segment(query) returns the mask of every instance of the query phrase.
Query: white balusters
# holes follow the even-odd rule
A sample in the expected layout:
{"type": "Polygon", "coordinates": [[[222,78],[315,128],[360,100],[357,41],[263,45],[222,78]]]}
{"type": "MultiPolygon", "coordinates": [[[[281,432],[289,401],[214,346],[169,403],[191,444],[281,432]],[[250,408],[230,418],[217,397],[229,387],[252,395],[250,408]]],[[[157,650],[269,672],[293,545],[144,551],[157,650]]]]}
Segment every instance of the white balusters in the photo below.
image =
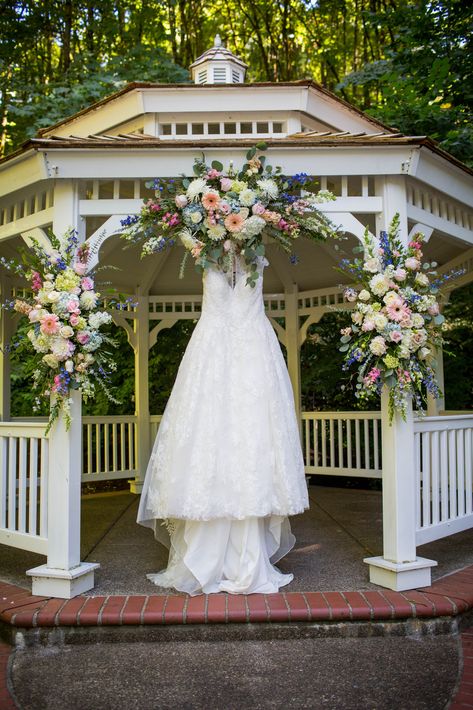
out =
{"type": "Polygon", "coordinates": [[[455,416],[429,417],[415,421],[417,509],[417,544],[423,544],[469,528],[473,526],[473,504],[472,457],[473,415],[455,416]]]}

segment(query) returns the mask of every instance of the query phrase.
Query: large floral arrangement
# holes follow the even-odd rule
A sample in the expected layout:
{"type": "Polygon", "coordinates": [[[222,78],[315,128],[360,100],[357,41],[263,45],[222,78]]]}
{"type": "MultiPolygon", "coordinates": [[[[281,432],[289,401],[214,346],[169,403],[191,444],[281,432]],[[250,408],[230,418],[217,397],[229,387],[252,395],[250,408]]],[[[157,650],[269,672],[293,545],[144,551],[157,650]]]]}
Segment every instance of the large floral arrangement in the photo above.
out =
{"type": "Polygon", "coordinates": [[[115,366],[111,354],[106,348],[114,345],[114,341],[101,329],[111,321],[111,315],[101,308],[101,294],[95,290],[94,276],[87,268],[88,250],[86,244],[79,245],[75,231],[70,231],[61,240],[50,234],[51,247],[44,248],[36,241],[32,239],[31,247],[23,256],[23,263],[1,259],[2,265],[29,281],[29,289],[25,289],[25,296],[2,305],[27,317],[26,340],[21,328],[13,346],[23,346],[32,352],[33,386],[38,392],[38,403],[43,396],[50,401],[50,413],[47,432],[62,409],[66,418],[66,426],[70,427],[70,393],[72,389],[81,389],[86,400],[94,395],[96,384],[100,385],[110,399],[116,402],[106,382],[115,366]]]}
{"type": "Polygon", "coordinates": [[[357,281],[358,287],[345,289],[345,298],[355,306],[351,315],[352,325],[342,329],[340,350],[346,354],[344,368],[357,367],[358,377],[356,397],[363,399],[380,392],[384,384],[389,387],[389,415],[391,420],[396,410],[405,419],[408,400],[412,396],[419,412],[423,412],[427,392],[437,399],[440,395],[434,369],[434,348],[442,343],[441,326],[444,319],[440,313],[438,297],[441,284],[456,274],[437,275],[435,262],[423,262],[422,244],[424,235],[417,233],[405,247],[399,239],[399,218],[397,214],[392,222],[388,233],[382,232],[378,243],[366,231],[363,246],[358,248],[364,255],[351,261],[346,259],[341,262],[340,270],[357,281]]]}
{"type": "Polygon", "coordinates": [[[237,171],[231,165],[225,170],[220,162],[214,161],[208,166],[204,157],[195,160],[193,179],[183,176],[176,179],[156,179],[146,185],[155,190],[155,198],[147,199],[140,213],[122,220],[124,239],[133,242],[142,242],[142,255],[154,253],[181,241],[187,251],[181,269],[182,276],[188,255],[194,257],[197,267],[205,269],[214,264],[224,271],[231,270],[235,255],[241,255],[248,272],[247,283],[254,287],[257,277],[257,259],[265,254],[264,233],[274,239],[291,257],[294,264],[298,259],[292,252],[293,242],[300,234],[319,241],[335,234],[332,224],[315,205],[335,198],[327,191],[310,192],[312,178],[303,173],[289,177],[282,175],[281,170],[265,164],[265,156],[259,154],[266,148],[265,144],[259,144],[248,151],[247,162],[237,171]]]}

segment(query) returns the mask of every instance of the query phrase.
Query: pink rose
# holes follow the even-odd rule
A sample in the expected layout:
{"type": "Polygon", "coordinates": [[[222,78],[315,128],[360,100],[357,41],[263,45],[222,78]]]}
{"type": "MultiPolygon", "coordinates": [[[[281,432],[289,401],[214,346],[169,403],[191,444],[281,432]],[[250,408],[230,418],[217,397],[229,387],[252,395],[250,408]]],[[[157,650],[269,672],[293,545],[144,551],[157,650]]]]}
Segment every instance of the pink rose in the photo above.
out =
{"type": "Polygon", "coordinates": [[[212,168],[208,171],[207,176],[209,179],[213,179],[219,177],[221,173],[217,170],[213,168],[212,168]]]}
{"type": "Polygon", "coordinates": [[[81,281],[81,285],[82,289],[86,291],[89,290],[93,290],[94,286],[94,283],[92,279],[88,277],[84,277],[81,281]]]}
{"type": "Polygon", "coordinates": [[[231,208],[229,204],[226,202],[222,200],[219,204],[219,210],[224,214],[228,214],[231,212],[231,208]]]}
{"type": "Polygon", "coordinates": [[[68,312],[73,313],[77,311],[78,307],[78,301],[72,299],[67,302],[66,307],[68,312]]]}
{"type": "Polygon", "coordinates": [[[366,332],[368,331],[372,331],[375,327],[375,323],[373,319],[369,318],[365,318],[365,319],[362,325],[362,330],[366,332]]]}
{"type": "Polygon", "coordinates": [[[78,285],[77,287],[74,287],[71,291],[72,294],[76,295],[80,295],[81,291],[81,289],[78,285]]]}
{"type": "Polygon", "coordinates": [[[220,182],[222,191],[226,192],[230,190],[233,182],[230,178],[224,177],[222,177],[220,182]]]}
{"type": "Polygon", "coordinates": [[[40,313],[39,309],[34,308],[29,311],[28,317],[30,321],[31,322],[38,322],[40,319],[40,313]]]}
{"type": "Polygon", "coordinates": [[[80,318],[80,317],[79,313],[72,313],[69,320],[70,324],[75,327],[76,326],[78,325],[80,318]]]}
{"type": "Polygon", "coordinates": [[[73,268],[76,274],[83,276],[87,271],[87,265],[81,262],[75,262],[73,268]]]}
{"type": "Polygon", "coordinates": [[[90,339],[90,334],[86,331],[79,331],[76,336],[78,341],[81,345],[85,345],[90,339]]]}
{"type": "Polygon", "coordinates": [[[433,316],[435,316],[439,314],[439,304],[437,303],[433,303],[428,309],[428,313],[433,316]]]}
{"type": "Polygon", "coordinates": [[[390,340],[395,343],[399,343],[402,339],[402,335],[401,331],[395,330],[390,333],[390,340]]]}
{"type": "Polygon", "coordinates": [[[395,280],[396,278],[396,281],[402,281],[406,279],[407,273],[405,269],[401,268],[397,268],[393,274],[395,280]]]}
{"type": "Polygon", "coordinates": [[[252,207],[252,213],[256,215],[260,215],[264,213],[266,209],[260,202],[256,202],[252,207]]]}
{"type": "Polygon", "coordinates": [[[413,257],[410,257],[405,260],[405,267],[410,270],[418,270],[420,267],[420,262],[417,258],[413,257]]]}

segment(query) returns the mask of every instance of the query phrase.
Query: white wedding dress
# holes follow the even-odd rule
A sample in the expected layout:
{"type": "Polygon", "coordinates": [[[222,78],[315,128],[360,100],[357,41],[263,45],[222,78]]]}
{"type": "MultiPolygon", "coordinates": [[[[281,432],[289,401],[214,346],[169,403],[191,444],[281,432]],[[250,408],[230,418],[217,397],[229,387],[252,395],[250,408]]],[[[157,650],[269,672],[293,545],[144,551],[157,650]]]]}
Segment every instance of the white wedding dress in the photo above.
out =
{"type": "Polygon", "coordinates": [[[291,582],[294,575],[282,573],[273,565],[293,547],[295,541],[287,516],[303,512],[309,504],[291,382],[278,341],[264,310],[262,287],[263,268],[269,262],[260,258],[258,268],[260,276],[254,288],[246,285],[247,273],[238,262],[233,286],[225,272],[212,268],[205,271],[202,312],[181,362],[173,389],[164,411],[147,470],[136,522],[154,529],[156,538],[170,549],[168,567],[159,573],[147,575],[157,586],[174,588],[192,595],[224,591],[232,593],[270,593],[291,582]]]}

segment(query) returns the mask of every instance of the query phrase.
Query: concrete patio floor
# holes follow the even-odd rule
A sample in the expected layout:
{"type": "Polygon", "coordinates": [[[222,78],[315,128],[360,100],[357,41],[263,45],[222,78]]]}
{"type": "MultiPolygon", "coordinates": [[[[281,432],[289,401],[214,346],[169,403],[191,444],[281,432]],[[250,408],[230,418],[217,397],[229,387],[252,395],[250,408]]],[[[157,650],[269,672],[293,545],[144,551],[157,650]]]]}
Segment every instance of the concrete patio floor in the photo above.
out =
{"type": "MultiPolygon", "coordinates": [[[[283,572],[294,572],[295,579],[284,591],[318,591],[341,590],[347,591],[379,589],[368,580],[368,568],[363,562],[364,557],[380,554],[382,550],[381,494],[376,491],[359,490],[316,485],[309,487],[311,507],[304,515],[292,517],[291,523],[297,539],[296,546],[278,565],[283,572]]],[[[100,562],[101,567],[96,574],[96,586],[88,595],[115,594],[157,594],[164,592],[146,579],[146,574],[166,567],[167,551],[155,541],[151,530],[138,526],[135,521],[139,498],[128,491],[87,495],[82,498],[82,560],[100,562]]],[[[473,564],[473,529],[418,548],[418,555],[438,561],[438,567],[433,569],[433,580],[473,564]]],[[[30,580],[25,574],[26,570],[44,563],[45,557],[36,554],[0,545],[0,580],[26,588],[30,588],[30,580]]]]}

